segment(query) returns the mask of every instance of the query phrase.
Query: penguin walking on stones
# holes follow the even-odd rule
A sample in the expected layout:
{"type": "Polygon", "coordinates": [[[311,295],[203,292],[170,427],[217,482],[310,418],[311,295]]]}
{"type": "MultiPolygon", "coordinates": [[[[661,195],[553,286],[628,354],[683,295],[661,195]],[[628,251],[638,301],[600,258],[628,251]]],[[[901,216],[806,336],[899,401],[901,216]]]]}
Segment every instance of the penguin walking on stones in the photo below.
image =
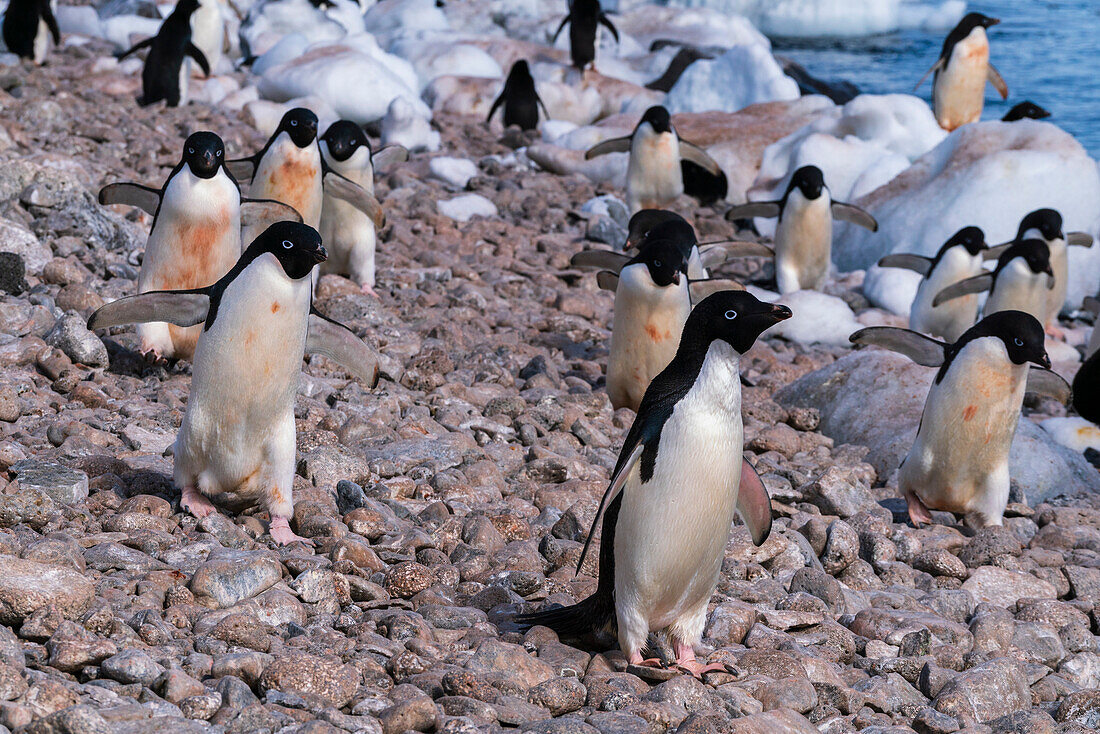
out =
{"type": "Polygon", "coordinates": [[[697,676],[725,666],[703,664],[694,657],[704,629],[708,604],[718,580],[735,513],[740,512],[757,546],[766,541],[771,525],[770,501],[763,484],[744,460],[739,361],[764,331],[792,315],[786,306],[767,304],[744,291],[725,291],[711,295],[697,306],[687,321],[674,359],[651,383],[626,438],[582,555],[581,563],[602,516],[598,588],[593,595],[572,606],[537,611],[516,618],[522,626],[549,626],[565,639],[613,627],[630,665],[654,665],[657,661],[643,659],[642,653],[650,631],[667,630],[679,667],[697,676]]]}
{"type": "Polygon", "coordinates": [[[183,327],[203,324],[194,358],[191,390],[185,414],[174,447],[174,482],[182,493],[181,505],[200,519],[216,510],[208,498],[258,501],[270,514],[270,534],[278,545],[301,540],[288,526],[293,513],[292,487],[295,469],[296,438],[294,401],[304,353],[318,353],[335,360],[366,385],[373,387],[378,377],[377,355],[347,328],[321,316],[312,306],[311,271],[327,257],[317,230],[297,222],[279,222],[270,226],[247,248],[233,269],[209,288],[149,292],[117,300],[98,309],[89,320],[90,330],[133,322],[166,321],[183,327]]]}
{"type": "MultiPolygon", "coordinates": [[[[154,217],[137,282],[138,292],[193,289],[211,285],[228,272],[238,260],[242,251],[241,228],[279,220],[300,221],[297,212],[279,202],[242,199],[236,182],[225,168],[223,141],[214,132],[200,131],[189,136],[184,144],[181,159],[159,190],[128,182],[111,184],[100,190],[100,204],[123,204],[139,207],[154,217]]],[[[142,353],[165,359],[191,359],[201,330],[199,326],[183,327],[163,322],[150,322],[137,325],[142,353]]]]}
{"type": "Polygon", "coordinates": [[[155,36],[141,41],[119,56],[120,60],[144,48],[150,48],[142,71],[143,95],[138,101],[141,106],[148,106],[163,99],[170,108],[186,103],[189,72],[184,62],[185,56],[193,59],[208,77],[210,73],[210,66],[204,54],[192,41],[191,16],[199,8],[199,0],[179,0],[171,14],[166,18],[155,36]]]}
{"type": "Polygon", "coordinates": [[[598,26],[602,24],[611,32],[617,44],[619,40],[618,31],[608,17],[602,10],[599,0],[571,0],[568,14],[562,21],[551,40],[552,46],[568,22],[570,26],[570,49],[573,66],[582,71],[595,61],[598,26]]]}
{"type": "Polygon", "coordinates": [[[1054,287],[1048,291],[1048,308],[1045,318],[1041,319],[1048,331],[1056,329],[1058,316],[1065,304],[1069,276],[1068,261],[1068,246],[1092,247],[1093,238],[1085,232],[1071,232],[1067,234],[1063,230],[1063,221],[1059,212],[1049,208],[1042,208],[1029,213],[1021,220],[1015,240],[991,247],[985,254],[985,259],[996,259],[1016,241],[1028,239],[1039,239],[1046,243],[1049,251],[1049,260],[1054,279],[1054,287]]]}
{"type": "Polygon", "coordinates": [[[1014,242],[1001,252],[995,269],[963,280],[940,291],[933,299],[932,306],[937,307],[951,300],[988,290],[989,294],[983,308],[983,315],[988,316],[999,311],[1016,310],[1030,314],[1042,322],[1048,318],[1050,293],[1055,286],[1055,276],[1050,264],[1050,250],[1042,239],[1027,239],[1014,242]]]}
{"type": "Polygon", "coordinates": [[[1003,99],[1007,99],[1008,89],[1004,79],[989,60],[989,43],[985,29],[997,24],[1001,21],[976,12],[966,14],[946,38],[939,57],[914,88],[915,92],[929,75],[933,74],[933,109],[935,118],[941,127],[950,132],[965,124],[980,120],[984,104],[984,87],[989,80],[1003,99]]]}
{"type": "Polygon", "coordinates": [[[808,165],[795,171],[782,198],[776,201],[754,201],[732,207],[725,215],[728,221],[751,217],[775,217],[779,219],[774,238],[776,280],[780,294],[807,289],[820,289],[829,273],[833,231],[832,222],[834,218],[856,224],[874,232],[879,227],[873,216],[855,205],[832,200],[830,192],[824,181],[823,173],[817,166],[808,165]]]}
{"type": "Polygon", "coordinates": [[[658,209],[667,206],[684,193],[682,161],[688,161],[699,166],[715,177],[722,173],[717,163],[701,148],[679,138],[673,126],[667,109],[662,106],[653,106],[646,111],[630,136],[606,140],[590,148],[584,156],[588,159],[614,152],[630,152],[626,186],[627,204],[632,214],[647,208],[658,209]]]}
{"type": "Polygon", "coordinates": [[[907,502],[909,515],[914,525],[933,522],[929,509],[973,515],[978,526],[1000,525],[1010,492],[1009,452],[1020,414],[1025,391],[1045,395],[1066,403],[1071,395],[1067,382],[1051,370],[1042,324],[1031,315],[1014,309],[991,313],[965,332],[956,342],[949,344],[897,327],[871,327],[855,332],[850,338],[854,344],[877,345],[905,355],[920,365],[939,368],[928,395],[915,440],[898,473],[899,489],[907,502]]]}
{"type": "Polygon", "coordinates": [[[60,32],[51,0],[10,0],[4,15],[0,31],[7,49],[21,58],[30,59],[37,65],[44,64],[52,40],[54,46],[60,46],[61,42],[60,32]]]}
{"type": "Polygon", "coordinates": [[[910,311],[909,325],[912,330],[954,342],[978,320],[979,298],[975,293],[933,306],[933,298],[946,287],[983,273],[982,265],[987,248],[983,231],[979,227],[969,226],[961,229],[948,239],[932,259],[914,254],[893,254],[883,257],[878,263],[879,267],[903,268],[919,273],[922,277],[910,311]]]}
{"type": "MultiPolygon", "coordinates": [[[[328,260],[321,265],[320,272],[346,275],[355,281],[366,294],[377,297],[373,289],[375,279],[376,222],[367,214],[348,201],[330,193],[330,187],[325,189],[319,230],[330,254],[328,260]]],[[[341,120],[332,124],[318,141],[323,163],[326,167],[356,185],[374,198],[374,167],[407,160],[407,150],[400,146],[389,146],[373,154],[368,138],[360,126],[350,120],[341,120]]]]}
{"type": "Polygon", "coordinates": [[[503,104],[503,123],[505,127],[516,125],[523,130],[536,130],[538,127],[540,106],[547,119],[549,119],[549,113],[537,92],[534,80],[531,75],[527,61],[519,60],[513,64],[501,92],[494,101],[485,122],[490,122],[497,109],[503,104]]]}

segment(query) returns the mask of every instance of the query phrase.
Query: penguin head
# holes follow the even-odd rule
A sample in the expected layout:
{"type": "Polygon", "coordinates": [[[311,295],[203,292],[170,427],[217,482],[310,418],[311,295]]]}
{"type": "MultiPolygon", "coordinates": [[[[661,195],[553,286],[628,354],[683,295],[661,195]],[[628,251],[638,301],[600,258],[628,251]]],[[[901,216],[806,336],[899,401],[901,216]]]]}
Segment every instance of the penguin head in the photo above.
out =
{"type": "Polygon", "coordinates": [[[659,105],[648,108],[643,115],[639,123],[639,127],[643,124],[648,123],[655,133],[667,133],[672,132],[671,122],[669,112],[665,107],[659,105]]]}
{"type": "Polygon", "coordinates": [[[963,246],[971,256],[977,256],[983,251],[987,249],[983,231],[979,227],[973,226],[968,226],[961,229],[949,238],[937,255],[937,260],[943,256],[949,249],[956,246],[963,246]]]}
{"type": "Polygon", "coordinates": [[[534,84],[527,61],[521,59],[514,63],[509,72],[505,85],[509,88],[513,89],[521,86],[525,87],[534,84]]]}
{"type": "Polygon", "coordinates": [[[1036,230],[1043,239],[1050,241],[1064,238],[1062,217],[1058,211],[1048,208],[1042,208],[1029,213],[1021,221],[1016,239],[1024,239],[1031,230],[1036,230]]]}
{"type": "Polygon", "coordinates": [[[725,290],[710,295],[694,307],[685,325],[680,349],[697,349],[704,352],[714,340],[724,340],[739,354],[745,354],[765,330],[792,316],[791,310],[784,305],[772,304],[761,301],[747,291],[725,290]]]}
{"type": "Polygon", "coordinates": [[[288,277],[295,280],[309,276],[314,266],[325,261],[328,255],[322,243],[320,234],[314,228],[302,223],[290,221],[275,222],[255,239],[246,252],[245,257],[255,258],[269,252],[279,261],[288,277]]]}
{"type": "Polygon", "coordinates": [[[1051,113],[1047,110],[1037,105],[1030,101],[1024,101],[1016,105],[1009,110],[1001,120],[1005,122],[1011,122],[1026,119],[1042,119],[1050,117],[1051,113]]]}
{"type": "Polygon", "coordinates": [[[645,264],[652,280],[659,287],[663,288],[674,284],[679,286],[682,276],[686,278],[687,272],[687,263],[682,252],[675,242],[667,240],[646,241],[640,249],[638,255],[628,262],[625,267],[636,264],[645,264]]]}
{"type": "Polygon", "coordinates": [[[1015,310],[998,311],[985,317],[962,335],[953,347],[956,352],[973,339],[984,337],[995,337],[1001,339],[1005,346],[1010,360],[1015,364],[1020,365],[1031,363],[1048,369],[1052,366],[1045,348],[1045,335],[1043,327],[1035,317],[1027,313],[1015,310]]]}
{"type": "Polygon", "coordinates": [[[1031,272],[1037,275],[1044,273],[1048,275],[1049,286],[1053,287],[1054,274],[1050,262],[1050,249],[1045,241],[1038,239],[1026,239],[1016,241],[1000,255],[995,272],[998,273],[1016,259],[1023,259],[1031,272]]]}
{"type": "Polygon", "coordinates": [[[1000,19],[987,16],[981,13],[976,12],[972,12],[965,15],[956,27],[957,32],[961,30],[963,37],[976,27],[988,28],[1001,23],[1000,19]]]}
{"type": "Polygon", "coordinates": [[[193,175],[203,179],[213,178],[224,163],[224,144],[221,138],[213,132],[201,131],[191,134],[185,142],[181,161],[186,164],[193,175]]]}
{"type": "Polygon", "coordinates": [[[657,226],[667,222],[679,221],[687,224],[683,217],[674,212],[661,209],[642,209],[635,213],[628,222],[628,236],[623,249],[628,250],[639,246],[647,237],[649,232],[657,226]]]}
{"type": "Polygon", "coordinates": [[[296,146],[303,149],[313,143],[317,135],[318,121],[317,115],[307,108],[294,108],[284,114],[273,137],[283,132],[287,133],[296,146]]]}
{"type": "Polygon", "coordinates": [[[345,161],[362,147],[366,147],[370,152],[370,145],[367,136],[359,125],[349,120],[339,120],[328,127],[324,134],[320,139],[325,142],[328,154],[337,161],[345,161]]]}
{"type": "Polygon", "coordinates": [[[812,165],[800,167],[795,171],[787,188],[786,195],[789,195],[796,187],[806,199],[811,200],[819,198],[822,192],[826,187],[821,169],[812,165]]]}
{"type": "Polygon", "coordinates": [[[188,17],[198,9],[200,4],[198,0],[179,0],[171,13],[174,14],[178,13],[184,17],[188,17]]]}

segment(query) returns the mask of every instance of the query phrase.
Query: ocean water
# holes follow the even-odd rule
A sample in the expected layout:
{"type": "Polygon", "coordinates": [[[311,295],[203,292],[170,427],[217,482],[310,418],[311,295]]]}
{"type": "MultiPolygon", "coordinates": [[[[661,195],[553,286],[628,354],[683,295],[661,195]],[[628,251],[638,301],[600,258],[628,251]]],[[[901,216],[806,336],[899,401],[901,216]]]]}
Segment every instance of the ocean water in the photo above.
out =
{"type": "MultiPolygon", "coordinates": [[[[991,60],[1005,78],[1010,94],[1004,102],[989,84],[986,88],[986,106],[982,119],[998,119],[1017,102],[1030,100],[1053,113],[1049,119],[1076,137],[1095,159],[1100,157],[1100,62],[1096,57],[1100,44],[1100,0],[1007,0],[1000,2],[970,0],[966,9],[1002,19],[1000,24],[990,29],[991,60]]],[[[852,81],[865,93],[912,93],[914,85],[938,57],[946,33],[904,30],[893,33],[858,38],[772,39],[775,53],[794,59],[819,79],[852,81]]],[[[931,101],[930,77],[915,94],[931,101]]]]}

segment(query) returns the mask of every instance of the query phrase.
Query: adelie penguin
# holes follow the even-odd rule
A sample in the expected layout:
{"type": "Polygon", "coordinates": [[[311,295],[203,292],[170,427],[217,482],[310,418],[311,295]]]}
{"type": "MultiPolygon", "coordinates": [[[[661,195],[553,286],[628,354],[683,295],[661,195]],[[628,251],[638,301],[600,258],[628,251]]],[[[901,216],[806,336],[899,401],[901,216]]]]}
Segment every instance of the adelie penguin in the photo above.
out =
{"type": "Polygon", "coordinates": [[[999,19],[974,12],[967,14],[946,37],[939,58],[915,86],[914,92],[929,74],[933,74],[933,109],[936,120],[943,129],[951,131],[963,125],[980,120],[984,104],[984,89],[987,81],[993,85],[1003,99],[1008,97],[1008,88],[1000,74],[989,60],[989,43],[985,29],[1000,23],[999,19]]]}
{"type": "Polygon", "coordinates": [[[507,127],[515,125],[524,130],[534,130],[538,128],[540,107],[548,120],[549,114],[537,91],[526,60],[518,60],[513,64],[502,90],[491,106],[486,122],[490,122],[497,110],[503,105],[503,125],[507,127]]]}
{"type": "Polygon", "coordinates": [[[551,40],[551,46],[555,43],[566,24],[570,24],[570,47],[573,66],[584,71],[595,59],[598,27],[601,23],[610,31],[618,44],[619,38],[617,30],[606,14],[602,10],[599,0],[571,0],[569,7],[569,13],[562,21],[551,40]]]}
{"type": "Polygon", "coordinates": [[[1024,101],[1013,106],[1002,118],[1002,122],[1013,122],[1026,119],[1039,120],[1048,118],[1052,115],[1049,111],[1030,101],[1024,101]]]}
{"type": "Polygon", "coordinates": [[[667,109],[661,106],[653,106],[646,111],[630,136],[606,140],[590,148],[584,156],[588,159],[614,152],[629,152],[626,187],[627,203],[632,214],[642,209],[663,208],[673,202],[685,192],[681,161],[688,161],[705,169],[710,175],[717,176],[722,173],[717,163],[701,148],[678,137],[667,109]]]}
{"type": "MultiPolygon", "coordinates": [[[[184,142],[182,157],[159,190],[128,182],[111,184],[99,191],[100,204],[124,204],[140,208],[153,216],[153,223],[145,249],[137,284],[138,292],[191,289],[210,285],[227,273],[239,259],[242,250],[241,227],[266,225],[277,219],[298,220],[297,214],[289,207],[273,201],[242,200],[237,184],[225,168],[224,143],[214,132],[202,131],[193,134],[184,142]]],[[[182,327],[161,321],[137,325],[141,352],[157,358],[191,359],[201,330],[198,326],[182,327]]]]}
{"type": "Polygon", "coordinates": [[[182,493],[181,505],[199,518],[216,511],[210,499],[254,500],[269,512],[271,538],[280,545],[299,540],[288,525],[293,513],[292,487],[295,469],[296,436],[294,402],[304,353],[319,353],[336,361],[367,386],[373,387],[378,377],[377,355],[347,328],[321,316],[312,307],[311,271],[327,257],[317,230],[298,222],[279,222],[270,226],[247,248],[231,271],[210,287],[180,291],[155,291],[114,301],[96,311],[89,320],[91,330],[133,322],[166,321],[183,327],[203,324],[193,363],[191,390],[180,430],[174,445],[174,482],[182,493]]]}
{"type": "Polygon", "coordinates": [[[726,214],[727,221],[750,217],[777,217],[779,221],[774,235],[775,269],[779,292],[783,294],[806,289],[820,289],[829,273],[833,230],[833,218],[859,225],[871,231],[877,231],[877,222],[869,213],[854,205],[832,200],[822,172],[818,167],[810,165],[799,168],[794,172],[782,198],[776,201],[754,201],[732,207],[726,214]]]}
{"type": "Polygon", "coordinates": [[[910,311],[909,324],[914,331],[943,338],[952,343],[978,319],[979,295],[971,294],[933,306],[933,299],[946,287],[983,273],[982,265],[987,248],[983,231],[979,227],[969,226],[961,229],[946,241],[934,257],[930,258],[912,254],[893,254],[883,257],[878,263],[879,267],[903,268],[919,273],[922,277],[910,311]]]}
{"type": "Polygon", "coordinates": [[[315,228],[319,228],[324,198],[328,195],[347,202],[370,218],[378,228],[385,222],[382,207],[371,192],[331,169],[322,157],[317,136],[318,118],[310,109],[294,108],[284,114],[276,130],[261,150],[249,157],[229,161],[227,165],[237,179],[251,182],[250,195],[255,198],[272,199],[293,207],[301,216],[304,223],[315,228]]]}
{"type": "Polygon", "coordinates": [[[852,343],[879,346],[904,354],[918,364],[939,369],[929,391],[914,444],[898,470],[898,487],[907,503],[910,519],[917,525],[933,522],[929,508],[973,516],[976,526],[1000,525],[1010,492],[1009,452],[1020,415],[1025,391],[1045,395],[1066,403],[1071,395],[1068,384],[1050,368],[1043,328],[1036,318],[1020,311],[1008,310],[987,316],[950,344],[895,327],[871,327],[852,334],[852,343]]]}
{"type": "Polygon", "coordinates": [[[199,0],[199,6],[191,16],[190,23],[192,31],[192,42],[202,52],[208,63],[211,70],[217,72],[227,43],[225,20],[220,7],[222,0],[199,0]]]}
{"type": "Polygon", "coordinates": [[[150,48],[142,71],[143,95],[138,101],[143,107],[165,99],[167,106],[174,107],[186,103],[189,72],[184,61],[186,56],[194,59],[206,76],[210,74],[210,66],[205,56],[192,41],[191,16],[199,8],[199,0],[179,0],[171,14],[166,18],[155,36],[140,42],[120,55],[121,59],[144,48],[150,48]]]}
{"type": "Polygon", "coordinates": [[[11,0],[6,9],[0,29],[7,50],[25,59],[30,59],[39,66],[45,62],[50,46],[51,38],[54,46],[60,46],[61,42],[60,32],[51,0],[11,0]]]}
{"type": "Polygon", "coordinates": [[[1026,239],[1014,242],[1001,252],[995,269],[961,281],[945,288],[934,297],[932,304],[937,307],[951,300],[989,290],[989,295],[983,307],[983,315],[987,316],[1000,311],[1013,310],[1024,311],[1042,322],[1046,320],[1049,310],[1050,292],[1054,289],[1056,279],[1050,263],[1050,249],[1042,239],[1026,239]]]}
{"type": "Polygon", "coordinates": [[[675,357],[650,385],[624,443],[589,536],[589,544],[602,517],[597,592],[575,605],[518,616],[517,621],[524,626],[545,625],[565,638],[578,638],[600,630],[615,629],[621,649],[631,664],[654,664],[642,655],[649,632],[666,630],[674,650],[678,666],[697,676],[725,666],[703,664],[695,659],[695,647],[701,641],[709,602],[718,581],[734,515],[740,512],[757,546],[765,541],[771,528],[771,504],[763,484],[744,460],[739,361],[764,331],[792,314],[785,306],[763,303],[746,292],[727,291],[713,294],[697,306],[687,321],[675,357]]]}
{"type": "MultiPolygon", "coordinates": [[[[1084,355],[1085,359],[1075,375],[1072,384],[1072,402],[1074,410],[1083,418],[1095,424],[1100,424],[1100,319],[1096,319],[1084,355]]],[[[1100,301],[1093,297],[1087,297],[1083,304],[1083,308],[1100,318],[1100,301]]]]}
{"type": "MultiPolygon", "coordinates": [[[[320,232],[330,254],[328,259],[320,268],[320,273],[333,273],[350,277],[369,295],[374,295],[375,273],[376,223],[365,213],[349,202],[334,195],[326,189],[320,221],[320,232]]],[[[341,120],[332,124],[320,139],[319,145],[323,161],[328,168],[359,186],[370,196],[374,197],[374,173],[376,167],[407,160],[407,150],[400,146],[389,146],[373,154],[368,138],[359,125],[349,120],[341,120]]]]}

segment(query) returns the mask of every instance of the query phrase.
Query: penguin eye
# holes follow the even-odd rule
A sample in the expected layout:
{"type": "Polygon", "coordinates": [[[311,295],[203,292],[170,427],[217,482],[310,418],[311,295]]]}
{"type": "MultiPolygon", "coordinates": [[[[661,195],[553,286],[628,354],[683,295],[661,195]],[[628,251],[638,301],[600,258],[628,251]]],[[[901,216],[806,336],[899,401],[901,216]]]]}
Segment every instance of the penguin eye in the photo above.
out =
{"type": "Polygon", "coordinates": [[[290,123],[291,126],[297,126],[297,120],[291,120],[290,123]]]}
{"type": "Polygon", "coordinates": [[[1024,342],[1019,338],[1014,338],[1014,342],[1017,347],[1022,347],[1024,346],[1024,342]]]}
{"type": "Polygon", "coordinates": [[[219,150],[216,152],[216,156],[218,157],[222,157],[223,153],[223,151],[219,150]]]}
{"type": "Polygon", "coordinates": [[[286,249],[292,249],[294,245],[291,241],[287,240],[283,240],[282,242],[282,246],[286,249]]]}
{"type": "Polygon", "coordinates": [[[724,315],[727,320],[734,320],[737,316],[737,312],[731,309],[726,311],[724,315]]]}
{"type": "Polygon", "coordinates": [[[660,268],[662,265],[661,261],[657,260],[654,261],[654,266],[660,268]]]}
{"type": "Polygon", "coordinates": [[[193,155],[195,151],[194,148],[188,148],[188,153],[193,155]]]}

